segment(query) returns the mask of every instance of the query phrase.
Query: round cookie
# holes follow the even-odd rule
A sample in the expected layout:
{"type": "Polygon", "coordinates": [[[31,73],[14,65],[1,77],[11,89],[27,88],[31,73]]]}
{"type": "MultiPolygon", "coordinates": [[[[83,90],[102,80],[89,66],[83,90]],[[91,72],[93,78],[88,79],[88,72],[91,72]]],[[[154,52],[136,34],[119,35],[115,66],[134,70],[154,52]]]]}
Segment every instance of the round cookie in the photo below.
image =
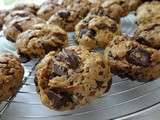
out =
{"type": "Polygon", "coordinates": [[[45,20],[47,20],[60,9],[64,8],[61,6],[63,5],[58,4],[58,1],[56,0],[48,0],[43,3],[42,4],[37,12],[37,15],[41,18],[45,20]]]}
{"type": "Polygon", "coordinates": [[[160,75],[160,51],[148,47],[140,44],[138,42],[131,40],[128,39],[122,36],[116,36],[110,45],[105,50],[104,55],[107,60],[109,59],[110,64],[111,68],[111,72],[118,75],[122,77],[128,77],[134,80],[136,80],[146,82],[153,80],[159,77],[160,75]]]}
{"type": "Polygon", "coordinates": [[[0,56],[0,78],[1,76],[0,81],[0,102],[4,101],[5,100],[14,95],[15,95],[16,92],[20,86],[21,86],[24,73],[24,70],[19,60],[13,55],[9,53],[1,53],[0,56]]]}
{"type": "Polygon", "coordinates": [[[12,10],[10,11],[19,10],[24,10],[28,12],[30,12],[35,15],[36,15],[37,11],[39,8],[39,6],[33,3],[30,3],[26,4],[22,3],[20,4],[16,4],[12,10]]]}
{"type": "Polygon", "coordinates": [[[120,29],[118,24],[113,20],[106,16],[90,15],[89,13],[89,15],[78,23],[75,28],[76,32],[77,42],[81,45],[88,47],[90,49],[98,47],[105,48],[115,35],[119,35],[120,33],[120,29]]]}
{"type": "Polygon", "coordinates": [[[143,4],[138,8],[136,14],[137,12],[136,18],[136,22],[139,26],[140,24],[144,25],[152,22],[159,21],[160,19],[160,1],[153,1],[151,2],[146,2],[143,4]]]}
{"type": "Polygon", "coordinates": [[[20,11],[14,11],[12,12],[8,15],[7,16],[5,19],[5,27],[3,28],[4,34],[7,39],[8,40],[12,42],[15,42],[17,38],[18,35],[23,32],[30,28],[35,24],[39,23],[44,22],[43,20],[26,11],[22,11],[18,10],[20,11]]]}
{"type": "Polygon", "coordinates": [[[108,61],[104,62],[102,55],[100,53],[90,52],[85,48],[81,46],[81,47],[76,46],[72,46],[64,49],[59,53],[51,52],[41,61],[37,67],[36,73],[36,77],[35,82],[37,86],[37,90],[40,95],[42,103],[52,109],[55,109],[60,111],[67,110],[71,110],[76,108],[77,107],[85,105],[89,103],[95,99],[96,98],[102,95],[108,91],[111,85],[111,76],[108,64],[108,61]]]}
{"type": "Polygon", "coordinates": [[[77,23],[88,14],[89,11],[91,6],[91,3],[86,0],[77,0],[73,2],[75,3],[67,6],[69,7],[65,8],[67,9],[62,9],[58,11],[53,15],[52,15],[48,21],[49,24],[54,24],[58,25],[62,28],[68,32],[70,32],[74,31],[74,28],[77,23]]]}
{"type": "Polygon", "coordinates": [[[56,51],[62,48],[67,42],[67,33],[59,27],[55,25],[42,24],[38,24],[33,27],[34,28],[29,29],[26,31],[20,34],[17,39],[16,44],[17,51],[22,57],[31,58],[35,57],[39,57],[41,58],[45,56],[45,54],[46,54],[51,51],[56,51]]]}
{"type": "Polygon", "coordinates": [[[143,44],[156,49],[160,49],[160,22],[158,23],[159,22],[155,22],[153,23],[149,23],[144,25],[140,25],[138,26],[136,31],[135,34],[135,40],[142,44],[143,44]]]}

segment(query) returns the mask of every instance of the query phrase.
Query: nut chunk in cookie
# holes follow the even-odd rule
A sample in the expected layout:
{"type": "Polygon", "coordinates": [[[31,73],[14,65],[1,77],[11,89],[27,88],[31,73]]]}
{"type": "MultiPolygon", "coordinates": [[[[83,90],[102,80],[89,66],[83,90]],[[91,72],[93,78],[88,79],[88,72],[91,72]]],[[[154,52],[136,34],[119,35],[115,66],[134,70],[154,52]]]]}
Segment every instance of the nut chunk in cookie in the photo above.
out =
{"type": "Polygon", "coordinates": [[[35,81],[37,88],[37,90],[40,95],[42,103],[52,109],[59,110],[57,111],[71,110],[76,108],[77,107],[83,106],[91,102],[91,101],[107,92],[110,88],[112,82],[111,81],[111,77],[110,70],[108,65],[108,61],[104,62],[103,57],[100,53],[93,52],[89,52],[86,48],[77,46],[72,46],[63,49],[59,52],[58,53],[54,52],[51,52],[47,55],[42,60],[38,65],[36,71],[36,77],[35,81]]]}
{"type": "Polygon", "coordinates": [[[75,4],[68,5],[66,9],[62,9],[58,11],[53,15],[52,15],[48,21],[49,24],[56,24],[60,26],[62,28],[68,32],[70,32],[74,31],[75,25],[82,19],[87,15],[90,9],[91,3],[86,0],[75,0],[73,3],[75,4]]]}
{"type": "Polygon", "coordinates": [[[4,26],[6,27],[3,27],[4,34],[7,39],[8,40],[12,42],[16,42],[16,40],[19,34],[25,31],[30,28],[35,24],[44,22],[43,20],[35,16],[31,13],[26,11],[20,10],[16,10],[18,11],[13,11],[8,14],[5,18],[5,24],[4,26]]]}
{"type": "Polygon", "coordinates": [[[81,45],[88,47],[90,49],[98,47],[105,48],[115,35],[119,35],[120,33],[120,29],[118,24],[113,20],[106,16],[101,16],[89,14],[89,15],[78,23],[75,28],[76,32],[77,42],[81,45]]]}
{"type": "Polygon", "coordinates": [[[33,28],[29,29],[28,30],[24,32],[19,35],[17,41],[16,40],[16,45],[17,51],[20,55],[28,58],[39,57],[41,58],[45,56],[45,54],[46,54],[51,51],[57,51],[61,49],[67,42],[67,33],[59,27],[55,25],[41,24],[36,24],[33,28]]]}
{"type": "Polygon", "coordinates": [[[109,59],[110,64],[112,73],[119,75],[122,77],[127,77],[141,81],[147,82],[148,81],[153,80],[159,77],[160,75],[160,51],[148,47],[140,44],[137,42],[132,40],[128,40],[128,39],[122,36],[116,36],[110,45],[105,50],[104,55],[107,60],[109,59]]]}
{"type": "Polygon", "coordinates": [[[0,102],[1,102],[14,95],[15,95],[16,92],[20,86],[21,86],[24,73],[24,70],[20,62],[17,57],[16,57],[10,53],[1,53],[0,56],[0,78],[1,76],[0,81],[0,102]]]}

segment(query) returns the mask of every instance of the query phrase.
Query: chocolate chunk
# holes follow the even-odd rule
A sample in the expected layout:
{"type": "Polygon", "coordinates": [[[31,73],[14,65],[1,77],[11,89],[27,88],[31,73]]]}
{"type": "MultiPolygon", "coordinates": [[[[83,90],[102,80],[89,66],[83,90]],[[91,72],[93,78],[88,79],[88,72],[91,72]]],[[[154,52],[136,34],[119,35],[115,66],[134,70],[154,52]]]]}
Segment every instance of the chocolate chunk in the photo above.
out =
{"type": "Polygon", "coordinates": [[[150,54],[145,50],[141,48],[136,48],[131,50],[127,53],[127,54],[126,58],[129,63],[140,66],[147,67],[150,65],[150,54]]]}
{"type": "Polygon", "coordinates": [[[23,28],[17,23],[15,23],[14,26],[19,32],[23,32],[23,28]]]}
{"type": "Polygon", "coordinates": [[[70,12],[68,11],[60,11],[59,10],[58,15],[63,18],[68,18],[70,16],[70,12]]]}
{"type": "Polygon", "coordinates": [[[54,92],[50,90],[49,89],[46,93],[49,99],[53,101],[54,103],[53,107],[58,109],[59,108],[62,106],[63,106],[64,103],[61,101],[63,101],[63,97],[59,94],[57,94],[54,92]]]}
{"type": "Polygon", "coordinates": [[[46,93],[50,100],[52,100],[54,103],[53,107],[57,109],[58,109],[62,106],[65,106],[67,102],[72,102],[72,95],[67,92],[62,91],[60,90],[56,91],[52,90],[47,90],[46,93]]]}
{"type": "Polygon", "coordinates": [[[81,39],[84,34],[92,38],[96,36],[96,31],[91,29],[82,29],[80,32],[80,38],[81,36],[81,39]]]}
{"type": "Polygon", "coordinates": [[[68,64],[70,68],[75,69],[79,66],[79,57],[73,52],[69,50],[65,49],[62,50],[62,51],[65,57],[65,60],[67,64],[68,64]]]}
{"type": "Polygon", "coordinates": [[[97,87],[98,88],[102,88],[102,85],[105,83],[102,81],[96,81],[97,87]]]}
{"type": "Polygon", "coordinates": [[[150,47],[150,42],[145,38],[141,36],[140,36],[136,38],[136,41],[142,44],[149,45],[150,47]]]}
{"type": "Polygon", "coordinates": [[[89,29],[86,34],[88,36],[92,38],[96,36],[96,31],[92,29],[89,29]]]}
{"type": "Polygon", "coordinates": [[[53,72],[58,75],[63,75],[67,74],[67,68],[61,65],[56,64],[55,63],[53,67],[54,71],[53,72]]]}

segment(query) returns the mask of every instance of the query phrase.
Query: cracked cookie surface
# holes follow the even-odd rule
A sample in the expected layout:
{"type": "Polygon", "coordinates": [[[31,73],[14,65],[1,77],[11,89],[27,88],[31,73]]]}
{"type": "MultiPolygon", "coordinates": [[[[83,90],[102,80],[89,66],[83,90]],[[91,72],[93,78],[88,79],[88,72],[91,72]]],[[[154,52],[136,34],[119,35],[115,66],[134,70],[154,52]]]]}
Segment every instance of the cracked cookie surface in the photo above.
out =
{"type": "Polygon", "coordinates": [[[14,11],[7,15],[5,19],[5,24],[3,28],[4,34],[7,39],[8,40],[12,42],[16,42],[16,40],[19,34],[25,31],[30,28],[35,24],[44,22],[43,20],[35,16],[31,13],[26,11],[20,10],[16,10],[18,11],[14,11]]]}
{"type": "Polygon", "coordinates": [[[54,25],[50,25],[43,23],[45,24],[41,23],[43,24],[38,24],[34,26],[32,27],[34,28],[29,29],[18,36],[16,43],[17,52],[22,56],[28,58],[40,57],[41,58],[45,56],[45,54],[46,54],[51,51],[57,51],[61,49],[66,44],[68,40],[67,35],[67,33],[58,26],[54,25]]]}
{"type": "Polygon", "coordinates": [[[36,77],[35,81],[37,88],[37,90],[40,95],[42,103],[49,107],[49,108],[59,110],[61,111],[66,110],[71,110],[79,106],[81,106],[85,105],[89,103],[97,97],[101,96],[102,95],[108,91],[111,85],[111,76],[109,66],[107,61],[104,62],[102,55],[100,53],[90,52],[85,48],[81,46],[82,47],[74,46],[70,46],[57,53],[53,52],[51,52],[47,55],[44,58],[39,64],[37,67],[36,73],[36,77]]]}

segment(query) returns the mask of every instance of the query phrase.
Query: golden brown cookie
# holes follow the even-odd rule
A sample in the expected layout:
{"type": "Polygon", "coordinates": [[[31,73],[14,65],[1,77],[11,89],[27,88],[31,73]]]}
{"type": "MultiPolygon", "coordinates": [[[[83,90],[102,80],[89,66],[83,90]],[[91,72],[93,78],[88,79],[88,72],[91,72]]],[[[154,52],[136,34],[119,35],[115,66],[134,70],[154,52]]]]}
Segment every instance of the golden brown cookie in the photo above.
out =
{"type": "Polygon", "coordinates": [[[0,102],[1,102],[14,95],[15,95],[16,92],[20,86],[21,86],[24,72],[24,70],[18,58],[13,55],[9,53],[1,53],[0,56],[0,78],[1,76],[0,81],[0,102]]]}
{"type": "Polygon", "coordinates": [[[85,48],[76,46],[72,46],[62,50],[62,51],[57,53],[53,52],[51,52],[47,55],[46,55],[42,61],[38,64],[36,72],[36,78],[35,82],[37,87],[38,92],[41,98],[42,103],[52,109],[55,109],[60,111],[67,110],[71,110],[77,107],[86,105],[92,101],[96,98],[102,95],[108,91],[111,85],[111,76],[108,64],[108,60],[104,62],[102,55],[100,53],[90,52],[85,48]]]}
{"type": "Polygon", "coordinates": [[[12,42],[15,42],[17,38],[18,35],[23,32],[30,28],[35,24],[39,23],[44,22],[43,20],[35,16],[31,13],[26,11],[19,10],[17,11],[10,12],[10,14],[8,14],[5,18],[5,27],[3,28],[4,34],[7,39],[8,40],[12,42]]]}
{"type": "Polygon", "coordinates": [[[105,50],[104,55],[107,60],[109,59],[110,64],[111,68],[111,72],[115,74],[119,75],[122,77],[128,77],[135,80],[147,82],[148,81],[153,80],[159,77],[160,75],[160,51],[157,50],[140,44],[138,42],[131,40],[128,39],[122,36],[116,36],[110,45],[105,50]]]}
{"type": "Polygon", "coordinates": [[[89,15],[78,23],[75,28],[76,32],[77,42],[81,45],[88,47],[90,49],[98,47],[105,48],[115,35],[119,35],[120,33],[120,29],[118,23],[106,16],[90,15],[89,13],[89,15]]]}
{"type": "Polygon", "coordinates": [[[20,34],[17,39],[16,44],[17,51],[22,57],[31,58],[35,57],[39,57],[41,58],[45,56],[45,54],[46,54],[51,51],[57,51],[61,49],[65,44],[66,46],[67,40],[67,33],[58,26],[54,25],[42,24],[38,24],[33,27],[34,28],[29,29],[26,31],[20,34]]]}
{"type": "Polygon", "coordinates": [[[57,12],[53,15],[52,15],[48,21],[49,24],[54,24],[58,25],[62,28],[68,32],[70,32],[74,31],[74,28],[77,23],[87,15],[90,9],[91,5],[91,3],[86,0],[77,0],[73,2],[75,4],[72,4],[68,5],[66,9],[62,9],[57,12]]]}

